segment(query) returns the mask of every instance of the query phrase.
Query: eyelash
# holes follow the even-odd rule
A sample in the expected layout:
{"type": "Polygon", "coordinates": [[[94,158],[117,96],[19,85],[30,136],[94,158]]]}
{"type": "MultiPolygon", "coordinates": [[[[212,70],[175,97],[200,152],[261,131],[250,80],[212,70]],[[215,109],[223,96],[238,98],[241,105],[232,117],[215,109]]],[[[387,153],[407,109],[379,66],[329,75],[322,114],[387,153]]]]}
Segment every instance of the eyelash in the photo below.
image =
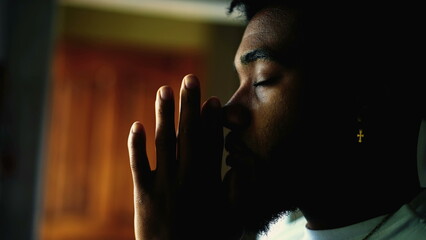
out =
{"type": "Polygon", "coordinates": [[[269,78],[265,80],[258,81],[254,83],[253,84],[254,87],[265,86],[273,84],[278,78],[279,77],[271,77],[273,78],[269,78]]]}

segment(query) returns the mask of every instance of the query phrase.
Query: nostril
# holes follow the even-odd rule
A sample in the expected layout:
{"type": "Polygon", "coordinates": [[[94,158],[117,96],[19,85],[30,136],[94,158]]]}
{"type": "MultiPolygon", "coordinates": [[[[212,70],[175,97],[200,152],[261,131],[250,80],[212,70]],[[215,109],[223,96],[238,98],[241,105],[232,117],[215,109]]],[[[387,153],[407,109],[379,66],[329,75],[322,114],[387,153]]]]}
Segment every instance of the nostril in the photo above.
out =
{"type": "Polygon", "coordinates": [[[233,104],[226,104],[223,108],[223,126],[231,130],[240,130],[244,129],[248,127],[250,123],[250,113],[248,109],[241,105],[233,104]]]}

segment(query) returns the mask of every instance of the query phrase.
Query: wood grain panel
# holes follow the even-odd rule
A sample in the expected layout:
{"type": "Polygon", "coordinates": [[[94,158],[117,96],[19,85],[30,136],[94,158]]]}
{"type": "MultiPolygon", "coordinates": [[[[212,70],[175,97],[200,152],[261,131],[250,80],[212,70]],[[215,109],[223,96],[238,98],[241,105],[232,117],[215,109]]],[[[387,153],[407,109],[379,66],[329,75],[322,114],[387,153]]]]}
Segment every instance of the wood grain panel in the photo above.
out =
{"type": "Polygon", "coordinates": [[[196,53],[171,52],[152,49],[132,49],[120,46],[102,45],[69,40],[59,43],[55,52],[51,100],[51,111],[44,186],[44,205],[40,236],[44,240],[121,239],[133,239],[133,221],[132,184],[127,151],[127,137],[132,123],[137,120],[141,121],[145,126],[147,134],[147,152],[154,169],[155,150],[153,144],[155,123],[154,114],[154,102],[157,89],[163,85],[171,85],[177,96],[182,77],[188,73],[195,73],[203,80],[204,73],[203,56],[196,53]]]}

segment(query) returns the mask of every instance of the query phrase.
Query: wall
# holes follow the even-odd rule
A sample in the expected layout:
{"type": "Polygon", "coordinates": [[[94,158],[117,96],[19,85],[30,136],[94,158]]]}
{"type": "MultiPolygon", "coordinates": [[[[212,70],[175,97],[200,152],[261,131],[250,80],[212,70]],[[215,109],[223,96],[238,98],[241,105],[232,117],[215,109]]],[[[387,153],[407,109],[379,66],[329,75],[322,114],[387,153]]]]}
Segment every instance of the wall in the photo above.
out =
{"type": "Polygon", "coordinates": [[[239,24],[228,25],[201,21],[193,21],[161,16],[111,11],[100,9],[85,8],[77,6],[63,6],[59,9],[57,29],[59,38],[73,38],[96,42],[109,43],[144,48],[156,48],[162,51],[185,52],[197,52],[204,55],[208,66],[206,77],[207,86],[203,88],[204,96],[216,95],[225,102],[236,88],[238,81],[233,68],[233,59],[244,29],[243,25],[239,24]]]}
{"type": "Polygon", "coordinates": [[[45,151],[43,209],[40,238],[45,240],[76,239],[121,239],[133,239],[133,219],[132,186],[126,145],[128,131],[133,121],[140,120],[145,124],[147,136],[147,152],[150,160],[155,159],[155,151],[153,147],[154,131],[154,102],[156,90],[162,85],[166,84],[174,88],[176,96],[182,77],[189,73],[197,73],[202,84],[202,98],[216,94],[224,104],[238,84],[233,68],[233,57],[241,38],[243,27],[239,25],[229,25],[198,20],[194,21],[161,15],[119,11],[108,9],[69,5],[61,5],[58,9],[52,71],[52,82],[49,102],[51,103],[47,120],[47,147],[45,151]]]}
{"type": "Polygon", "coordinates": [[[0,109],[1,113],[0,128],[1,145],[0,150],[0,238],[7,240],[28,240],[35,239],[34,232],[37,228],[37,221],[39,201],[39,178],[41,174],[43,140],[44,136],[43,132],[46,94],[48,90],[50,51],[52,40],[52,24],[54,16],[54,1],[27,1],[1,1],[0,10],[0,15],[2,26],[0,37],[2,45],[2,56],[0,82],[0,109]]]}

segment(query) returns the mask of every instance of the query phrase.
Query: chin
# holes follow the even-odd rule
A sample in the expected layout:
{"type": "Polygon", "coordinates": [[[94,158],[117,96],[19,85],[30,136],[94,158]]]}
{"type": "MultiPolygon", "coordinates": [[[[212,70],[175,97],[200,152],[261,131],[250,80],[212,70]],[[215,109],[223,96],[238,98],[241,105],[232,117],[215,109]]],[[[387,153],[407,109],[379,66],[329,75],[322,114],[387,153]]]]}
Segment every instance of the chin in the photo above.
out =
{"type": "Polygon", "coordinates": [[[298,195],[291,191],[291,187],[284,186],[284,184],[278,182],[274,182],[270,177],[266,176],[261,177],[262,182],[256,181],[246,173],[238,170],[231,168],[225,176],[224,183],[227,193],[229,206],[232,213],[242,226],[245,232],[256,234],[267,232],[269,225],[283,215],[295,210],[296,210],[296,199],[291,196],[297,196],[298,195]]]}

